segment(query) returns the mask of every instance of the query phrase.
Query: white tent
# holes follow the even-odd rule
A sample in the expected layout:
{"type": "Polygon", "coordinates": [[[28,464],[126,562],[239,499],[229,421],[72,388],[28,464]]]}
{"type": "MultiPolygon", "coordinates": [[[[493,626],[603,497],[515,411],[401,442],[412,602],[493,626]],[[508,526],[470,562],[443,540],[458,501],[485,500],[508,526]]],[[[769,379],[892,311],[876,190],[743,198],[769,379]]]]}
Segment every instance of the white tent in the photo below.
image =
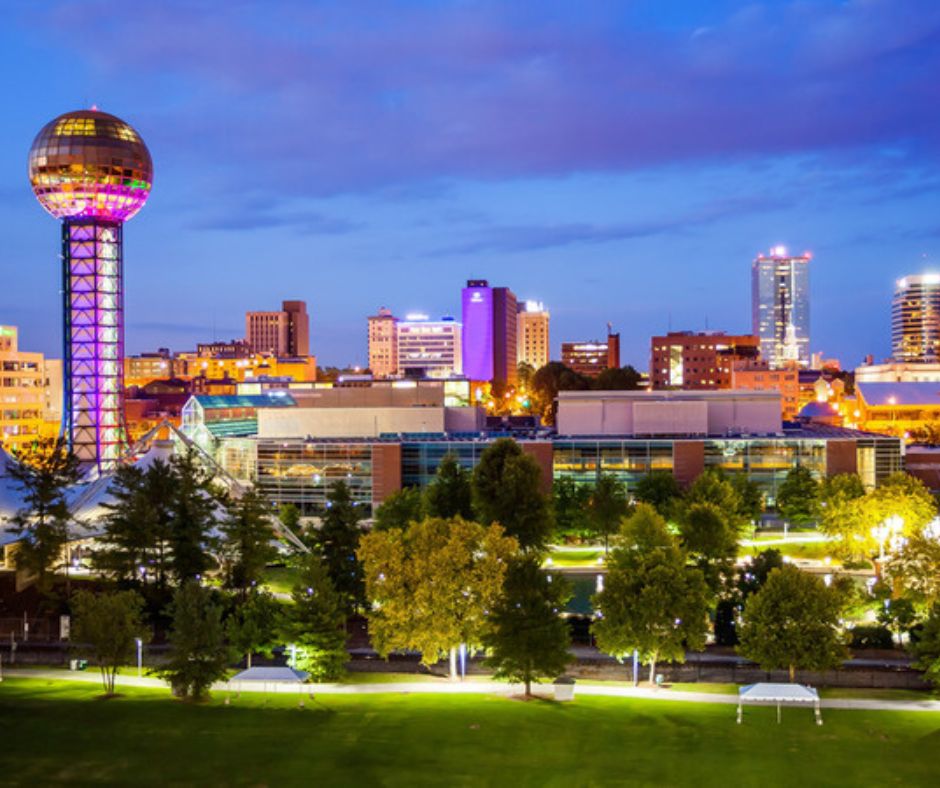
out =
{"type": "Polygon", "coordinates": [[[737,722],[741,724],[743,713],[743,704],[748,703],[758,705],[777,705],[777,721],[780,722],[782,705],[813,706],[817,726],[822,724],[819,695],[816,689],[803,685],[788,683],[759,683],[745,686],[739,688],[739,701],[737,709],[737,722]]]}

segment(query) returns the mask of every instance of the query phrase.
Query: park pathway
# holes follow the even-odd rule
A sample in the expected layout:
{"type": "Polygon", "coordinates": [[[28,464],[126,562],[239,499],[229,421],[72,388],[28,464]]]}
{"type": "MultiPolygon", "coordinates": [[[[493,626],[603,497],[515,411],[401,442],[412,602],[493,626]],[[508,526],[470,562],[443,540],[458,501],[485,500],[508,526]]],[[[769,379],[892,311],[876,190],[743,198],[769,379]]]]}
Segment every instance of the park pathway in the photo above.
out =
{"type": "MultiPolygon", "coordinates": [[[[212,686],[214,692],[259,692],[273,694],[355,695],[360,694],[489,694],[508,695],[521,693],[522,686],[487,680],[476,679],[462,682],[438,681],[402,681],[355,684],[299,684],[287,682],[219,682],[212,686]]],[[[738,695],[625,686],[607,686],[596,684],[578,683],[575,695],[633,698],[652,700],[701,703],[738,704],[738,695]]],[[[854,698],[823,698],[821,708],[886,711],[917,711],[940,712],[940,700],[890,700],[854,698]]],[[[3,677],[80,682],[100,684],[100,674],[96,671],[78,672],[61,669],[12,669],[4,668],[3,677]]],[[[123,674],[118,676],[116,686],[167,689],[167,684],[161,679],[123,674]]],[[[536,685],[535,692],[551,698],[551,685],[536,685]]]]}

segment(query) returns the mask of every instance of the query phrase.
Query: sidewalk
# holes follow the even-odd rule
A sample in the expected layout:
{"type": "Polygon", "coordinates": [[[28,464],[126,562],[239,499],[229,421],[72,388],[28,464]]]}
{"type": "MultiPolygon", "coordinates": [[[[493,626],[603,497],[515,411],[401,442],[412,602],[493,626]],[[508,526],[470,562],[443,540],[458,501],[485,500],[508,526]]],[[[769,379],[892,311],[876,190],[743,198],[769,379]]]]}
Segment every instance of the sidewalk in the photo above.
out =
{"type": "MultiPolygon", "coordinates": [[[[439,682],[397,682],[362,684],[298,684],[286,682],[217,682],[211,689],[216,692],[258,692],[272,694],[353,695],[360,694],[487,694],[506,695],[522,693],[522,686],[487,680],[453,682],[443,681],[439,682]]],[[[577,684],[576,695],[633,698],[649,700],[737,705],[738,695],[698,692],[678,691],[641,687],[605,686],[592,684],[577,684]]],[[[821,708],[855,710],[940,712],[940,700],[922,700],[834,699],[821,699],[821,708]]],[[[4,669],[3,677],[45,680],[71,681],[100,684],[100,676],[97,671],[78,672],[65,670],[4,669]]],[[[116,687],[134,687],[158,689],[169,689],[162,679],[124,674],[117,677],[116,687]]],[[[551,685],[541,684],[534,687],[536,694],[547,697],[552,695],[551,685]]]]}

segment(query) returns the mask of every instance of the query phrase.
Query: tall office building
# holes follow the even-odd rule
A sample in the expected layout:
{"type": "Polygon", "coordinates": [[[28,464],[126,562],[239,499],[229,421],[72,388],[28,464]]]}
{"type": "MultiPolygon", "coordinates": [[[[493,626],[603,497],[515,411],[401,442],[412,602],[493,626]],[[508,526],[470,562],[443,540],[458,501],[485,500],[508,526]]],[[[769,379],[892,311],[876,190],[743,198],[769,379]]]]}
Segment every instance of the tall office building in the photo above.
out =
{"type": "Polygon", "coordinates": [[[810,359],[809,265],[811,257],[807,252],[800,256],[789,255],[785,247],[777,245],[767,254],[759,254],[752,263],[752,333],[760,338],[762,359],[774,370],[795,363],[801,367],[809,367],[810,359]]]}
{"type": "Polygon", "coordinates": [[[550,314],[541,302],[528,301],[519,304],[517,322],[517,340],[518,346],[517,359],[518,363],[525,363],[537,370],[548,363],[550,355],[550,335],[549,330],[550,314]]]}
{"type": "Polygon", "coordinates": [[[517,331],[518,309],[516,296],[510,289],[502,287],[491,288],[486,280],[469,280],[462,293],[463,345],[463,372],[470,380],[478,382],[490,381],[498,390],[515,384],[517,377],[517,331]]]}
{"type": "Polygon", "coordinates": [[[903,277],[897,281],[892,310],[892,353],[894,360],[923,363],[940,361],[940,274],[922,274],[903,277]]]}
{"type": "Polygon", "coordinates": [[[279,357],[305,357],[310,355],[309,340],[309,318],[304,301],[283,301],[281,311],[246,312],[246,340],[252,353],[269,353],[279,357]]]}
{"type": "Polygon", "coordinates": [[[411,314],[397,324],[398,362],[398,370],[402,373],[422,371],[429,377],[444,378],[462,375],[462,324],[449,317],[445,317],[438,321],[430,321],[426,315],[411,314]]]}
{"type": "Polygon", "coordinates": [[[398,373],[398,320],[387,307],[381,307],[376,315],[368,317],[368,366],[375,378],[385,378],[390,377],[398,373]]]}

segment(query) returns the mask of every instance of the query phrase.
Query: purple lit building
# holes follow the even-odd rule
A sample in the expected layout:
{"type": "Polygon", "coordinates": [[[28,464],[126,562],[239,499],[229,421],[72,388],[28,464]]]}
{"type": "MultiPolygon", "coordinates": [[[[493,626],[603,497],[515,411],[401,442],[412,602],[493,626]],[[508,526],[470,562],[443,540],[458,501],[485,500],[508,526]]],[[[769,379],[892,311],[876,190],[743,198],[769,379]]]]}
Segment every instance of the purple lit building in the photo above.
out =
{"type": "Polygon", "coordinates": [[[462,293],[463,345],[463,374],[473,382],[492,382],[494,389],[500,392],[517,381],[517,298],[511,290],[503,287],[491,288],[486,280],[469,280],[462,293]]]}
{"type": "Polygon", "coordinates": [[[126,445],[123,374],[124,342],[122,224],[135,215],[145,204],[151,189],[153,169],[150,153],[138,133],[124,121],[94,109],[65,113],[49,123],[37,134],[29,154],[29,177],[34,192],[43,208],[61,221],[64,340],[63,378],[65,392],[63,434],[84,468],[107,470],[121,457],[126,445]]]}

